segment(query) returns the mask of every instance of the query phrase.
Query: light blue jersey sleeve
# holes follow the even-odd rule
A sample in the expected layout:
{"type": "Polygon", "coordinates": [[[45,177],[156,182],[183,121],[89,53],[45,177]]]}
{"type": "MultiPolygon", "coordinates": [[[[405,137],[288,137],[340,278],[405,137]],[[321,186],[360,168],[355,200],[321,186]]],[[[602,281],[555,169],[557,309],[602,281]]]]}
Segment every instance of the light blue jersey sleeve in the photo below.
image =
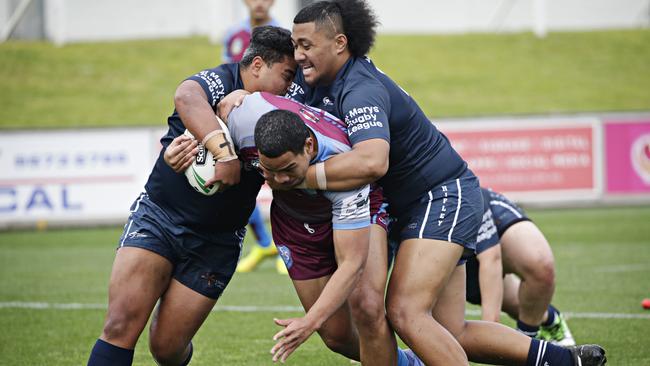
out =
{"type": "Polygon", "coordinates": [[[325,191],[324,194],[332,203],[332,222],[334,230],[347,230],[364,228],[370,226],[370,220],[369,185],[354,190],[341,192],[325,191]]]}
{"type": "Polygon", "coordinates": [[[260,93],[253,93],[245,97],[240,105],[232,110],[228,117],[227,125],[234,143],[237,148],[254,147],[254,132],[257,122],[261,116],[268,112],[277,108],[265,100],[260,93]]]}

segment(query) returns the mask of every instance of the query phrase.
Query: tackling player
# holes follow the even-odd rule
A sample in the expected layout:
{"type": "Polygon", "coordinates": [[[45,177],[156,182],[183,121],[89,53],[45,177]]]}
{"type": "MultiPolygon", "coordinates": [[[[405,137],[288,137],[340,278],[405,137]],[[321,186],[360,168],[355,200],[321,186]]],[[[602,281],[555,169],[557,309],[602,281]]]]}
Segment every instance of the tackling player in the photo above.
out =
{"type": "MultiPolygon", "coordinates": [[[[384,321],[383,294],[386,278],[386,231],[387,219],[380,189],[375,186],[369,198],[371,219],[370,240],[373,244],[368,251],[368,238],[354,233],[356,227],[368,227],[368,220],[359,218],[360,210],[366,210],[367,196],[365,190],[355,189],[349,192],[326,192],[315,190],[275,190],[271,213],[273,238],[288,268],[296,291],[307,314],[304,318],[276,320],[277,324],[287,327],[275,337],[280,339],[273,349],[274,360],[285,360],[315,329],[329,348],[349,358],[373,365],[418,365],[418,360],[410,351],[397,350],[397,359],[386,357],[386,352],[360,354],[359,344],[372,344],[385,335],[372,333],[367,320],[379,318],[373,312],[381,311],[381,317],[384,321]],[[367,264],[362,274],[358,272],[363,261],[367,264]],[[347,304],[340,306],[347,299],[347,304]]],[[[228,115],[228,125],[240,155],[255,165],[256,147],[260,150],[260,162],[271,187],[292,187],[302,181],[308,164],[326,160],[333,155],[350,149],[344,123],[316,109],[308,107],[291,100],[264,93],[254,93],[244,99],[241,105],[228,115]]],[[[175,156],[174,161],[184,160],[183,156],[175,156]]],[[[181,172],[180,165],[174,169],[181,172]]]]}
{"type": "Polygon", "coordinates": [[[553,255],[549,244],[541,232],[520,207],[503,195],[488,189],[482,188],[484,203],[483,221],[477,237],[477,255],[467,261],[466,301],[482,305],[482,320],[498,322],[502,309],[517,321],[517,330],[529,336],[553,342],[563,346],[573,346],[575,342],[561,313],[550,304],[555,286],[555,269],[553,255]],[[509,276],[502,280],[504,273],[517,275],[509,276]]]}
{"type": "MultiPolygon", "coordinates": [[[[229,64],[202,71],[181,83],[175,92],[175,112],[168,118],[169,131],[161,140],[163,148],[146,184],[145,190],[132,205],[130,215],[119,243],[110,280],[108,309],[102,332],[91,352],[88,366],[131,365],[135,345],[157,302],[158,306],[151,321],[149,342],[152,355],[159,365],[187,365],[192,357],[192,339],[232,277],[239,257],[246,224],[264,179],[255,171],[241,170],[240,162],[225,137],[226,129],[217,122],[214,109],[221,98],[234,89],[244,88],[250,91],[264,90],[279,94],[285,93],[294,76],[295,69],[289,32],[277,27],[259,27],[254,30],[251,45],[240,64],[229,64]],[[164,161],[164,155],[173,138],[182,134],[187,127],[219,160],[216,179],[237,185],[221,193],[205,196],[194,191],[183,176],[175,173],[164,161]],[[235,170],[235,179],[221,179],[219,174],[235,170]]],[[[196,145],[186,140],[179,148],[195,152],[196,145]]]]}
{"type": "MultiPolygon", "coordinates": [[[[387,292],[387,309],[390,322],[400,336],[427,364],[456,365],[468,364],[466,351],[470,359],[483,362],[539,365],[601,365],[605,363],[604,351],[598,346],[581,346],[569,350],[530,338],[507,327],[491,322],[466,322],[464,318],[465,254],[473,252],[482,212],[482,200],[478,180],[442,134],[433,126],[412,98],[364,57],[374,42],[376,18],[364,0],[337,0],[312,3],[301,10],[294,19],[292,38],[295,48],[295,57],[300,67],[297,83],[290,92],[291,97],[324,110],[344,120],[354,149],[308,168],[306,187],[327,190],[348,190],[376,181],[381,185],[388,200],[391,215],[397,219],[397,226],[390,232],[400,244],[387,292]]],[[[396,347],[383,347],[390,351],[396,347]]]]}

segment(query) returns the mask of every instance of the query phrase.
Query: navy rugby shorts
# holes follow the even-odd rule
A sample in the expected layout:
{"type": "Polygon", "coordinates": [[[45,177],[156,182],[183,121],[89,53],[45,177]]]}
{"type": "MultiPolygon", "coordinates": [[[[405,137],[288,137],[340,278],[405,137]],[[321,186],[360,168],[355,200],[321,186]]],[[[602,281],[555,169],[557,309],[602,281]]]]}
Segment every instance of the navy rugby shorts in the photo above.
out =
{"type": "MultiPolygon", "coordinates": [[[[503,195],[497,192],[489,190],[489,206],[492,213],[492,217],[496,226],[498,235],[500,236],[511,226],[520,221],[531,221],[520,207],[503,195]]],[[[483,199],[488,199],[487,194],[483,199]]]]}
{"type": "Polygon", "coordinates": [[[469,169],[458,178],[450,180],[434,187],[397,217],[391,216],[392,224],[390,235],[392,245],[398,245],[405,240],[419,238],[446,241],[463,246],[465,251],[459,264],[463,264],[465,259],[473,254],[475,250],[477,233],[481,224],[483,209],[483,200],[478,179],[469,169]]]}
{"type": "MultiPolygon", "coordinates": [[[[482,227],[486,229],[479,233],[477,240],[477,255],[500,242],[500,237],[508,228],[517,223],[523,221],[530,221],[523,210],[513,202],[500,193],[489,190],[483,195],[486,205],[490,208],[484,213],[482,227]]],[[[476,257],[472,257],[467,260],[466,269],[466,297],[467,301],[473,304],[481,304],[481,296],[479,280],[479,271],[480,263],[476,257]]]]}
{"type": "Polygon", "coordinates": [[[133,247],[142,248],[158,254],[169,260],[174,265],[172,276],[182,284],[203,295],[214,299],[218,299],[234,274],[241,251],[242,242],[247,229],[243,228],[230,232],[208,233],[200,233],[172,222],[169,216],[160,207],[150,200],[146,193],[142,193],[131,207],[131,212],[119,242],[119,247],[133,247]]]}

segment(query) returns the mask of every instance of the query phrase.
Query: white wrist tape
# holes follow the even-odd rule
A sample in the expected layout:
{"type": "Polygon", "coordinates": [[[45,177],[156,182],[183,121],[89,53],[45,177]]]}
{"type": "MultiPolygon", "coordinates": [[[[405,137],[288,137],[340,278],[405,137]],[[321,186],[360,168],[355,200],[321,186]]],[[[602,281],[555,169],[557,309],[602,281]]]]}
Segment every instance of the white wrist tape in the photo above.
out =
{"type": "Polygon", "coordinates": [[[324,162],[320,162],[315,165],[316,173],[316,178],[318,189],[323,190],[327,190],[327,182],[324,165],[324,162]]]}
{"type": "Polygon", "coordinates": [[[216,158],[217,161],[222,162],[230,161],[238,158],[234,149],[234,145],[227,126],[218,116],[215,116],[220,126],[220,128],[209,133],[203,138],[202,143],[216,158]]]}

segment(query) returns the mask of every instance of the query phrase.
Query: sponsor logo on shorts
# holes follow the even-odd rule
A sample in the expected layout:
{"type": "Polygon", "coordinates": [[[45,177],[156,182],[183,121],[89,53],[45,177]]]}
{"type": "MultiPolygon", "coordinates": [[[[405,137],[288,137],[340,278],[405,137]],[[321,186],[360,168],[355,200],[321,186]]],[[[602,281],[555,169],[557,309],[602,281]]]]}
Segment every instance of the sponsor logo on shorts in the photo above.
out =
{"type": "Polygon", "coordinates": [[[218,288],[222,290],[226,287],[225,283],[219,280],[218,279],[217,274],[212,272],[207,272],[201,275],[201,279],[207,281],[207,287],[214,287],[218,288]]]}
{"type": "Polygon", "coordinates": [[[130,239],[140,238],[144,238],[148,237],[148,235],[138,232],[140,231],[136,231],[128,234],[127,237],[130,239]]]}
{"type": "Polygon", "coordinates": [[[311,228],[308,223],[304,223],[304,226],[307,231],[311,234],[314,234],[315,233],[315,229],[311,228]]]}
{"type": "Polygon", "coordinates": [[[276,245],[281,258],[282,258],[288,270],[292,267],[293,263],[290,250],[287,246],[281,245],[276,245]]]}
{"type": "Polygon", "coordinates": [[[438,226],[441,226],[445,218],[447,209],[446,208],[446,204],[448,200],[448,189],[446,185],[444,185],[441,187],[443,194],[443,199],[441,208],[440,213],[438,219],[438,226]]]}
{"type": "Polygon", "coordinates": [[[490,239],[493,235],[497,234],[497,229],[494,223],[491,210],[487,210],[484,214],[482,219],[482,223],[479,229],[477,239],[477,244],[485,240],[490,239]]]}

